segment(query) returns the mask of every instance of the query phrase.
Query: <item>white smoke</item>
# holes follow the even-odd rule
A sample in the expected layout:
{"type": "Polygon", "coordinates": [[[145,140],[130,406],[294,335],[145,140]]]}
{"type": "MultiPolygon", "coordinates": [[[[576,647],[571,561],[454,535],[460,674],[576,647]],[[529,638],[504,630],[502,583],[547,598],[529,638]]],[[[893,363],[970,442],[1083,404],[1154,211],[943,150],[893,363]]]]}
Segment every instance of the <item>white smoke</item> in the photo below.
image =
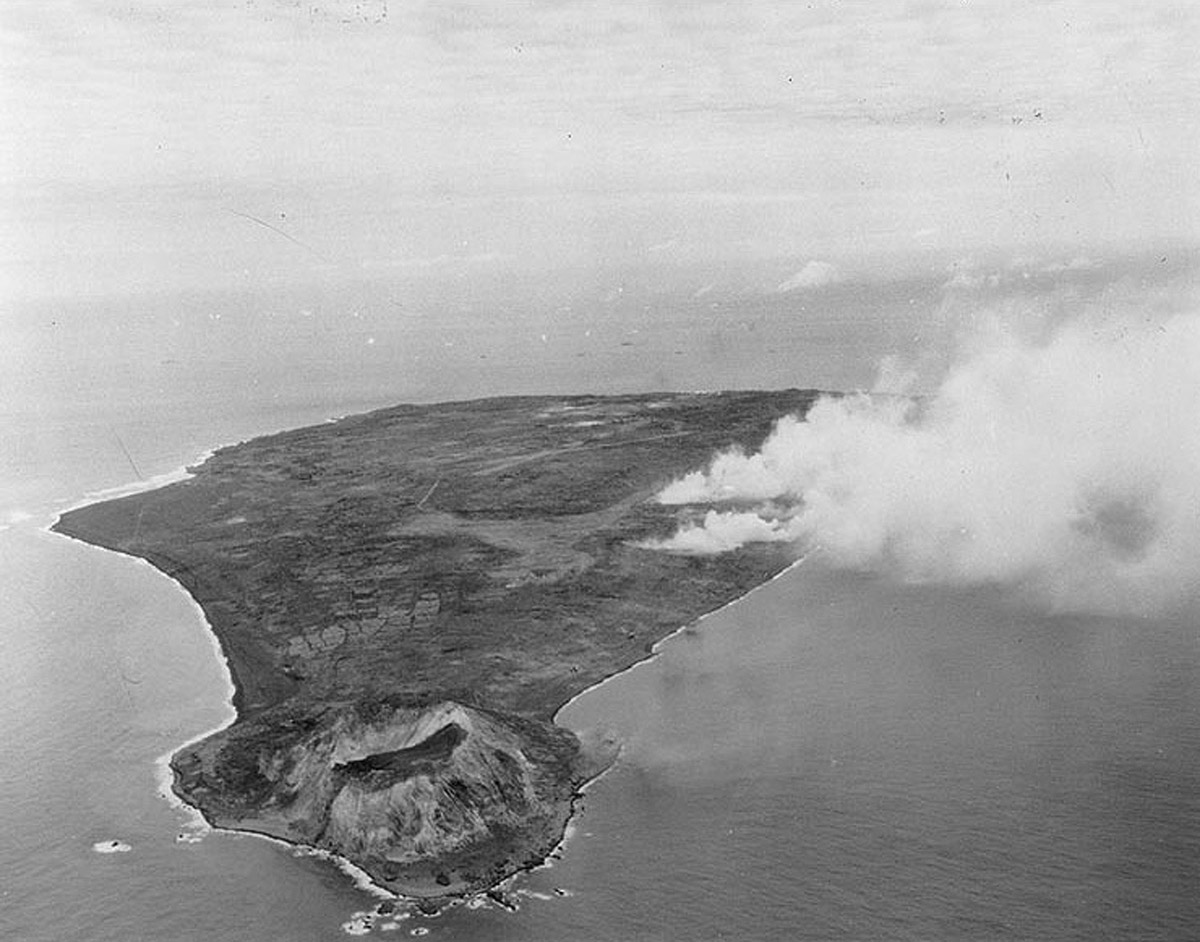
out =
{"type": "Polygon", "coordinates": [[[766,542],[785,541],[793,538],[779,520],[772,520],[753,512],[724,512],[709,510],[701,524],[688,523],[668,540],[645,542],[643,546],[653,549],[663,549],[684,553],[705,555],[729,551],[751,542],[766,542]]]}
{"type": "Polygon", "coordinates": [[[757,454],[726,453],[716,457],[707,471],[691,474],[665,488],[658,499],[670,504],[740,504],[738,514],[710,513],[702,526],[686,527],[660,547],[691,552],[721,552],[753,540],[789,538],[820,549],[840,565],[888,569],[910,579],[1014,585],[1055,609],[1147,613],[1177,604],[1200,589],[1200,318],[1177,315],[1163,318],[1080,318],[1036,342],[991,333],[987,343],[951,369],[932,395],[922,400],[864,395],[821,399],[803,420],[782,419],[757,454]]]}

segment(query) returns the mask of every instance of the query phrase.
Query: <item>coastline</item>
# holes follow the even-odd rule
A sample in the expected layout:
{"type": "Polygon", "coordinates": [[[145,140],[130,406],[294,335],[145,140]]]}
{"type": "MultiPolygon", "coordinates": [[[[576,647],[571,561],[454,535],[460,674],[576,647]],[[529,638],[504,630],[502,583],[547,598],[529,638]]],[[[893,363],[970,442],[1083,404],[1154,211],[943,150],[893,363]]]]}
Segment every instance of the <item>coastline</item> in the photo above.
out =
{"type": "MultiPolygon", "coordinates": [[[[195,478],[197,471],[220,452],[241,446],[258,439],[310,426],[283,425],[270,427],[246,437],[224,441],[204,449],[193,459],[180,466],[144,479],[86,492],[78,499],[60,498],[52,502],[55,507],[38,526],[39,530],[55,537],[68,539],[100,551],[111,552],[147,565],[166,578],[181,591],[198,611],[206,633],[227,678],[227,685],[223,698],[232,715],[224,722],[176,746],[167,756],[168,766],[170,757],[188,747],[233,725],[242,714],[239,704],[244,700],[244,693],[234,662],[200,602],[181,580],[146,557],[89,541],[57,528],[67,514],[97,505],[155,491],[195,478]]],[[[311,426],[334,424],[361,413],[339,413],[317,419],[311,426]]],[[[185,806],[202,815],[198,808],[183,802],[185,806]]]]}
{"type": "MultiPolygon", "coordinates": [[[[180,467],[138,481],[90,492],[54,511],[53,517],[37,527],[39,531],[55,538],[69,540],[96,552],[111,553],[148,568],[163,578],[177,591],[183,594],[196,614],[215,658],[221,667],[225,682],[220,701],[226,713],[222,721],[173,746],[153,759],[155,794],[172,808],[188,816],[177,841],[188,842],[201,840],[206,833],[218,833],[250,836],[290,849],[296,856],[311,856],[326,860],[346,875],[359,890],[382,899],[397,899],[396,894],[376,884],[366,872],[344,857],[318,847],[284,840],[258,831],[222,827],[209,821],[200,808],[186,801],[174,788],[175,774],[170,762],[180,752],[232,726],[238,719],[239,686],[229,657],[201,604],[183,583],[145,557],[92,543],[54,528],[64,514],[96,504],[153,491],[193,478],[195,471],[220,450],[242,444],[252,439],[244,439],[217,445],[204,451],[195,459],[180,467]]],[[[346,415],[339,415],[323,420],[327,422],[338,422],[346,415]]]]}
{"type": "MultiPolygon", "coordinates": [[[[761,589],[792,572],[812,556],[811,550],[768,579],[751,588],[742,595],[680,626],[654,643],[645,658],[598,681],[573,696],[554,712],[552,722],[569,730],[579,737],[589,730],[576,730],[563,723],[560,718],[563,712],[586,696],[601,689],[610,683],[654,662],[658,657],[665,645],[686,631],[697,628],[706,620],[745,601],[761,589]]],[[[552,869],[554,860],[561,855],[575,833],[576,813],[573,809],[559,842],[541,864],[529,870],[552,869]]],[[[618,741],[616,755],[593,776],[580,786],[578,793],[579,799],[611,771],[619,763],[625,744],[618,741]]]]}
{"type": "MultiPolygon", "coordinates": [[[[185,800],[176,789],[178,779],[172,762],[181,752],[243,720],[244,688],[240,685],[237,652],[231,654],[200,601],[179,574],[188,571],[181,564],[175,573],[160,562],[177,563],[172,557],[127,552],[52,528],[70,511],[163,488],[193,478],[206,461],[222,449],[266,438],[279,433],[267,432],[248,440],[212,448],[191,464],[145,480],[89,494],[60,511],[55,521],[46,527],[51,533],[139,560],[171,579],[198,611],[218,658],[223,661],[227,682],[223,693],[228,712],[220,724],[198,733],[154,759],[156,792],[173,806],[182,809],[194,820],[188,829],[198,834],[211,830],[253,835],[274,841],[298,853],[327,859],[345,873],[360,889],[386,899],[422,897],[393,891],[374,881],[366,871],[338,853],[301,841],[289,840],[248,828],[224,827],[214,824],[200,807],[185,800]]],[[[553,846],[542,845],[529,860],[489,886],[493,890],[521,872],[551,866],[572,835],[579,797],[619,760],[620,747],[594,751],[588,748],[598,743],[580,740],[580,753],[586,770],[564,815],[553,846]]],[[[739,595],[706,612],[676,624],[669,632],[651,641],[642,657],[619,670],[604,675],[568,698],[548,716],[549,723],[580,739],[576,732],[558,721],[562,711],[589,692],[658,656],[664,643],[715,613],[734,604],[804,560],[794,560],[739,595]]],[[[323,424],[337,423],[346,417],[327,418],[323,424]]],[[[468,898],[486,889],[456,895],[468,898]]]]}
{"type": "MultiPolygon", "coordinates": [[[[348,877],[358,889],[383,900],[412,899],[393,892],[375,882],[368,873],[343,856],[309,844],[290,841],[255,830],[223,827],[209,821],[200,808],[187,802],[174,789],[175,774],[170,762],[178,753],[233,725],[238,719],[236,676],[225,651],[203,608],[185,585],[144,557],[100,546],[52,529],[53,523],[38,528],[57,537],[72,540],[96,551],[114,553],[153,570],[185,596],[198,617],[214,655],[221,666],[226,680],[222,701],[228,713],[222,721],[169,748],[153,760],[156,795],[190,818],[178,839],[187,842],[202,839],[207,832],[248,835],[289,849],[298,856],[312,856],[328,861],[348,877]]],[[[644,658],[607,676],[574,695],[555,711],[550,722],[581,737],[581,748],[585,747],[582,736],[587,730],[577,731],[559,721],[562,712],[590,693],[656,660],[665,644],[713,616],[740,603],[759,590],[800,566],[810,557],[806,554],[738,597],[677,627],[654,643],[644,658]]],[[[524,867],[495,884],[491,889],[504,886],[522,873],[552,868],[576,832],[577,801],[619,763],[623,744],[617,741],[615,749],[579,787],[557,843],[536,865],[524,867]]],[[[187,466],[136,483],[99,491],[61,511],[62,513],[108,500],[157,489],[195,476],[192,471],[223,446],[218,446],[187,466]]],[[[487,894],[487,889],[471,896],[487,894]]]]}
{"type": "MultiPolygon", "coordinates": [[[[53,529],[63,515],[93,505],[159,489],[196,477],[196,471],[221,451],[243,445],[253,440],[307,426],[284,425],[271,427],[247,437],[225,441],[202,450],[194,459],[168,471],[140,480],[87,492],[77,499],[69,498],[59,498],[51,503],[56,507],[51,512],[54,518],[42,524],[37,528],[55,535],[72,539],[76,538],[53,529]]],[[[357,415],[370,413],[356,413],[350,412],[325,416],[311,425],[334,424],[357,415]]],[[[76,540],[99,549],[108,549],[82,540],[76,540]]]]}
{"type": "MultiPolygon", "coordinates": [[[[192,469],[200,467],[221,449],[235,446],[243,442],[233,442],[215,446],[200,453],[197,458],[172,470],[155,475],[145,479],[85,493],[81,498],[55,511],[56,518],[54,523],[64,514],[96,504],[159,489],[194,477],[195,473],[192,469]]],[[[43,529],[48,529],[55,524],[51,523],[43,529]]]]}
{"type": "MultiPolygon", "coordinates": [[[[53,517],[37,527],[40,532],[56,538],[69,540],[96,552],[111,553],[148,568],[165,579],[184,596],[197,615],[215,658],[221,667],[226,682],[220,699],[227,713],[222,721],[173,746],[153,759],[155,794],[172,808],[188,817],[177,840],[185,843],[202,840],[205,834],[216,833],[253,837],[290,850],[294,856],[315,857],[329,862],[345,875],[357,889],[382,900],[410,899],[416,901],[420,897],[404,897],[376,883],[367,872],[342,855],[306,843],[290,841],[257,830],[223,827],[211,822],[199,807],[186,801],[175,789],[175,773],[171,763],[177,754],[232,726],[241,716],[238,705],[242,695],[229,655],[201,604],[181,581],[145,557],[93,543],[54,528],[64,514],[96,504],[157,490],[195,477],[195,471],[220,450],[242,444],[253,439],[244,439],[215,446],[204,451],[195,459],[182,466],[146,479],[91,492],[53,512],[53,517]]],[[[566,838],[575,813],[573,801],[572,808],[565,821],[562,836],[551,852],[558,853],[566,838]]],[[[512,880],[521,873],[547,865],[551,858],[549,853],[538,865],[517,870],[490,889],[512,880]]],[[[610,761],[584,784],[590,785],[611,767],[610,761]]],[[[348,415],[337,415],[323,421],[336,424],[348,415]]],[[[261,434],[271,435],[283,429],[261,434]]]]}
{"type": "MultiPolygon", "coordinates": [[[[581,699],[610,683],[654,662],[666,644],[688,630],[697,628],[706,620],[742,603],[760,590],[798,568],[811,557],[811,550],[768,579],[754,586],[738,597],[678,627],[654,643],[643,659],[601,679],[573,696],[554,712],[551,720],[554,724],[569,730],[583,741],[582,737],[588,730],[575,730],[560,721],[561,713],[581,699]]],[[[577,832],[578,813],[575,804],[617,766],[625,745],[617,741],[615,753],[599,767],[597,771],[579,786],[559,840],[541,862],[510,875],[495,885],[500,887],[517,877],[520,872],[533,872],[552,869],[577,832]]]]}
{"type": "Polygon", "coordinates": [[[811,557],[810,551],[764,581],[752,587],[741,595],[713,609],[678,627],[654,643],[644,658],[594,683],[573,696],[559,707],[553,715],[552,721],[560,726],[559,719],[562,712],[586,695],[599,689],[610,682],[652,662],[657,658],[663,645],[688,630],[699,626],[701,622],[740,603],[762,588],[785,576],[811,557]]]}

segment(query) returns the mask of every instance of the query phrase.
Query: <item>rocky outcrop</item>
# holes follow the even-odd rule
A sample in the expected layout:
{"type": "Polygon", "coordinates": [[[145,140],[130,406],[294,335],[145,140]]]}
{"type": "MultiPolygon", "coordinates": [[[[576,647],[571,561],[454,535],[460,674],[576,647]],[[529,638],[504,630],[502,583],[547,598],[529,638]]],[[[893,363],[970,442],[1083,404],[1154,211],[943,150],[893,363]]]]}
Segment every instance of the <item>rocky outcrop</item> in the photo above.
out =
{"type": "Polygon", "coordinates": [[[423,707],[382,700],[326,707],[314,714],[280,710],[234,727],[178,753],[173,761],[176,792],[218,826],[248,830],[325,849],[353,860],[379,884],[402,895],[422,897],[453,895],[486,888],[513,871],[540,862],[559,840],[579,788],[603,764],[603,757],[583,755],[572,733],[549,724],[445,701],[423,707]]]}

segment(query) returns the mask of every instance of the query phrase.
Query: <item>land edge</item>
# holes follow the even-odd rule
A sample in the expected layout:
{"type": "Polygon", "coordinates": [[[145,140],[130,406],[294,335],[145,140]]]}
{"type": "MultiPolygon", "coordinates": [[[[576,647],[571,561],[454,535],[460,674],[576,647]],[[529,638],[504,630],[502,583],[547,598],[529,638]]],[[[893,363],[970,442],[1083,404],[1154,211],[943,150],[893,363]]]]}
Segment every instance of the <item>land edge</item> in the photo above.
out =
{"type": "MultiPolygon", "coordinates": [[[[150,566],[183,593],[197,610],[228,682],[225,703],[232,708],[232,714],[219,724],[195,734],[155,759],[155,767],[163,769],[156,790],[160,797],[199,816],[207,830],[232,834],[244,834],[303,851],[309,855],[330,861],[352,879],[360,889],[385,899],[405,899],[425,905],[441,905],[473,895],[488,893],[518,875],[544,866],[561,851],[586,788],[611,768],[619,758],[620,746],[614,742],[587,740],[551,719],[551,723],[575,737],[579,742],[580,756],[569,802],[560,810],[551,842],[537,841],[537,847],[516,847],[512,853],[523,862],[504,876],[483,888],[434,895],[396,892],[385,887],[368,871],[352,860],[331,850],[285,837],[267,830],[225,821],[201,805],[192,801],[180,784],[180,774],[176,761],[183,751],[233,727],[245,717],[238,705],[242,700],[242,689],[228,651],[203,606],[180,580],[148,557],[88,540],[58,527],[62,514],[116,498],[106,496],[72,506],[61,512],[45,530],[55,536],[73,541],[89,548],[118,555],[150,566]]],[[[646,658],[617,673],[622,673],[653,658],[656,654],[648,652],[646,658]]],[[[131,493],[148,493],[166,484],[148,487],[131,493]]],[[[594,687],[612,678],[615,674],[598,682],[594,687]]]]}
{"type": "MultiPolygon", "coordinates": [[[[569,841],[570,829],[587,790],[618,763],[624,744],[600,731],[592,731],[600,741],[589,741],[558,722],[562,712],[586,695],[615,680],[656,660],[665,644],[714,615],[731,608],[800,565],[808,557],[802,557],[743,594],[679,626],[655,641],[643,658],[616,671],[577,693],[557,708],[550,722],[579,738],[584,774],[575,782],[569,803],[556,829],[557,837],[551,846],[522,855],[524,863],[484,889],[433,896],[400,894],[381,885],[370,873],[350,859],[325,848],[289,839],[263,830],[222,822],[201,806],[190,801],[179,785],[179,774],[174,760],[184,750],[230,728],[243,717],[238,707],[242,690],[227,650],[202,605],[180,580],[145,556],[95,543],[58,528],[61,513],[46,531],[85,546],[149,565],[183,593],[196,609],[228,681],[226,702],[234,711],[224,722],[198,733],[154,760],[166,772],[158,790],[163,798],[199,816],[207,829],[221,833],[244,834],[302,851],[333,863],[362,890],[385,900],[403,899],[429,907],[445,905],[473,895],[490,894],[519,875],[550,866],[561,854],[569,841]]],[[[95,500],[71,506],[70,511],[115,498],[101,496],[95,500]]],[[[168,485],[161,483],[134,493],[149,492],[168,485]]],[[[188,472],[203,465],[201,460],[186,467],[188,472]]],[[[500,899],[501,905],[512,906],[509,902],[500,899]]]]}
{"type": "MultiPolygon", "coordinates": [[[[333,862],[364,890],[388,899],[404,899],[426,906],[444,905],[485,893],[489,895],[518,875],[548,866],[562,851],[586,788],[610,770],[619,759],[622,745],[609,735],[587,743],[574,731],[558,723],[560,713],[585,694],[657,658],[663,644],[715,614],[739,602],[800,564],[805,558],[794,559],[736,597],[681,624],[647,645],[645,656],[606,675],[557,706],[547,722],[577,740],[580,759],[574,766],[569,800],[556,809],[554,831],[545,840],[522,842],[532,846],[519,848],[512,853],[521,863],[485,885],[457,887],[446,891],[404,893],[386,887],[362,866],[334,851],[249,826],[224,821],[189,798],[180,783],[180,772],[176,761],[185,749],[230,729],[246,718],[244,687],[239,676],[237,658],[215,626],[203,603],[163,558],[154,553],[141,554],[105,544],[60,527],[65,515],[94,505],[157,491],[194,477],[217,452],[278,433],[270,430],[208,449],[183,467],[144,481],[144,486],[128,484],[89,495],[57,512],[53,522],[44,528],[47,532],[150,565],[176,585],[197,608],[232,689],[226,702],[232,707],[232,715],[217,726],[197,734],[157,759],[170,772],[169,795],[158,791],[199,816],[208,828],[228,833],[247,834],[278,843],[333,862]]],[[[326,424],[373,413],[374,409],[363,413],[345,414],[325,419],[326,424]]],[[[303,428],[317,427],[325,423],[317,422],[303,428]]],[[[461,401],[487,401],[494,397],[461,401]]]]}

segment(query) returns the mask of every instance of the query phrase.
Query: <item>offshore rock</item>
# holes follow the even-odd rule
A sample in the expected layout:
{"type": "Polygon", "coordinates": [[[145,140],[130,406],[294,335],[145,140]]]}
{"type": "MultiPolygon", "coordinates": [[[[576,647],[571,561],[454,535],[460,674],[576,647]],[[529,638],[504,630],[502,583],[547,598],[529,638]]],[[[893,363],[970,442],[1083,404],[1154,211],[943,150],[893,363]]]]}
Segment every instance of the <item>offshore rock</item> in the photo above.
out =
{"type": "Polygon", "coordinates": [[[575,735],[551,724],[445,701],[423,707],[383,700],[328,707],[309,713],[283,710],[234,727],[179,752],[173,760],[176,792],[217,826],[252,831],[327,850],[352,860],[380,885],[404,896],[437,897],[482,890],[516,869],[540,862],[559,840],[580,785],[597,770],[597,761],[582,754],[575,735]]]}

